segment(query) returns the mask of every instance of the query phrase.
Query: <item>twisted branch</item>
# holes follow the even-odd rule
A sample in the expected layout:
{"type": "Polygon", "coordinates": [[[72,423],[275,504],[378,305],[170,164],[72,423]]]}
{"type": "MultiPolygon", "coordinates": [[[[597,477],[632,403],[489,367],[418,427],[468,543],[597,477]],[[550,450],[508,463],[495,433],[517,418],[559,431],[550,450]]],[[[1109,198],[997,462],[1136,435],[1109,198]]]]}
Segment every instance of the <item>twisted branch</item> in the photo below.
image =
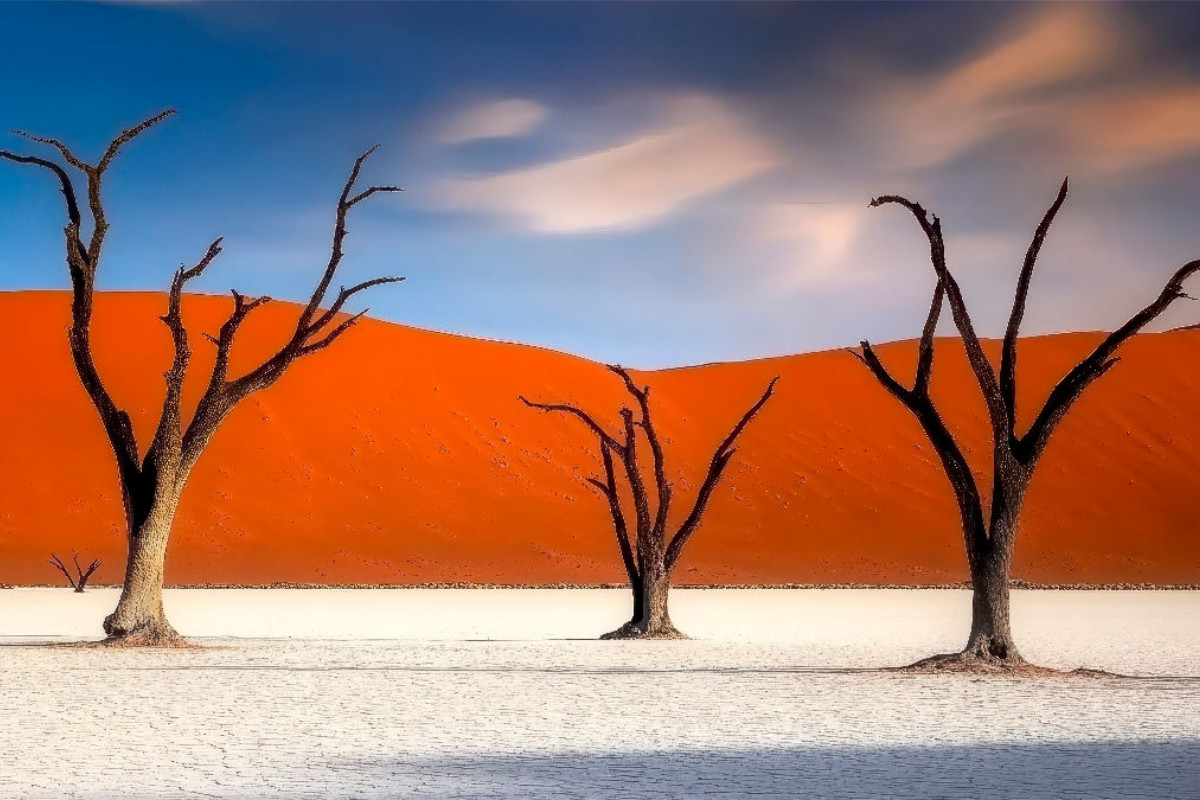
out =
{"type": "Polygon", "coordinates": [[[976,377],[987,406],[994,433],[999,437],[1007,436],[1007,416],[999,389],[997,377],[976,333],[960,288],[947,266],[944,241],[939,218],[935,215],[930,219],[926,211],[920,204],[898,195],[884,195],[870,200],[869,207],[876,207],[888,204],[897,204],[909,210],[925,233],[930,245],[930,258],[939,282],[942,286],[951,307],[953,319],[963,341],[969,363],[976,377]]]}

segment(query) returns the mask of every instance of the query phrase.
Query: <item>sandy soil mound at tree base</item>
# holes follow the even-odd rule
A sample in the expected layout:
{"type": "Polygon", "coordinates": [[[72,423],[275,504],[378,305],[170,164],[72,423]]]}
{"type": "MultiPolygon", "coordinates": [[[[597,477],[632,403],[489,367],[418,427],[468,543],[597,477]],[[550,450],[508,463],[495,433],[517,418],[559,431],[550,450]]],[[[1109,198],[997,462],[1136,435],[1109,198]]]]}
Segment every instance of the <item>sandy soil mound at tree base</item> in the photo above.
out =
{"type": "MultiPolygon", "coordinates": [[[[186,491],[168,561],[168,583],[266,584],[275,582],[389,584],[456,582],[522,584],[619,582],[623,576],[605,506],[582,481],[598,469],[595,443],[576,421],[526,409],[515,396],[582,403],[615,429],[624,397],[618,380],[598,364],[546,349],[460,337],[367,320],[331,349],[297,365],[280,383],[236,409],[199,464],[186,491]]],[[[965,570],[953,496],[919,427],[850,355],[828,352],[641,374],[650,384],[676,490],[675,519],[685,515],[712,450],[773,374],[782,375],[775,397],[747,431],[703,526],[685,553],[677,578],[692,583],[875,583],[925,585],[962,580],[965,570]]],[[[1124,349],[1122,363],[1090,390],[1059,429],[1033,482],[1017,554],[1016,577],[1037,583],[1198,583],[1200,573],[1200,504],[1193,502],[1200,463],[1200,331],[1141,335],[1124,349]]],[[[119,581],[124,558],[119,491],[103,432],[73,372],[66,343],[70,298],[63,292],[0,293],[0,421],[0,584],[50,583],[57,578],[44,561],[52,551],[104,558],[95,584],[119,581]]],[[[98,296],[94,333],[97,364],[145,443],[156,420],[170,348],[160,294],[98,296]]],[[[985,412],[956,340],[940,341],[933,391],[967,444],[985,490],[989,485],[985,412]]],[[[1026,423],[1059,376],[1098,340],[1094,333],[1032,338],[1021,343],[1021,409],[1026,423]]],[[[195,352],[186,402],[194,404],[203,389],[214,350],[199,332],[215,332],[231,306],[228,297],[193,296],[183,307],[195,352]]],[[[275,302],[246,324],[233,360],[235,373],[270,350],[296,318],[297,307],[275,302]]],[[[912,342],[880,347],[885,363],[910,376],[915,355],[912,342]]]]}

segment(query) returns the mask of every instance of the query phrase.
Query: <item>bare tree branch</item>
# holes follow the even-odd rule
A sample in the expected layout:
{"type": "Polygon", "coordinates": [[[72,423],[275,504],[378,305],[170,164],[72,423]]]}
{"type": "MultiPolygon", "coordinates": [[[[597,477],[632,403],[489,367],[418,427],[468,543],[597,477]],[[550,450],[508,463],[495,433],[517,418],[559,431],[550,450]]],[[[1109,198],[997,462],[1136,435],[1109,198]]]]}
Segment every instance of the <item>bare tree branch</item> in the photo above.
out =
{"type": "Polygon", "coordinates": [[[574,415],[583,421],[585,425],[595,433],[602,442],[618,454],[622,454],[625,448],[623,444],[604,430],[593,418],[584,411],[576,407],[565,404],[551,404],[535,402],[529,400],[523,396],[518,396],[519,400],[529,407],[549,412],[559,412],[574,415]]]}
{"type": "Polygon", "coordinates": [[[102,563],[101,559],[94,559],[89,565],[86,570],[81,567],[78,552],[72,551],[73,560],[78,576],[78,581],[76,591],[82,592],[91,576],[102,563]]]}
{"type": "Polygon", "coordinates": [[[403,187],[393,186],[372,186],[347,200],[347,206],[352,207],[363,201],[376,193],[399,193],[404,191],[403,187]]]}
{"type": "MultiPolygon", "coordinates": [[[[862,355],[849,351],[862,361],[887,391],[899,400],[919,422],[937,453],[947,476],[954,490],[959,507],[969,559],[973,559],[974,555],[983,544],[986,534],[979,491],[973,474],[961,449],[941,418],[928,394],[928,372],[925,373],[923,388],[910,390],[899,383],[882,364],[868,342],[862,341],[862,355]]],[[[918,382],[923,379],[918,374],[918,382]]]]}
{"type": "Polygon", "coordinates": [[[341,287],[334,303],[315,321],[308,327],[311,332],[318,331],[329,323],[341,310],[347,300],[355,294],[375,286],[404,281],[405,277],[380,277],[359,283],[349,288],[341,287]]]}
{"type": "Polygon", "coordinates": [[[86,585],[91,576],[102,563],[101,559],[94,559],[86,569],[81,566],[78,551],[71,551],[75,570],[75,576],[57,555],[53,553],[47,563],[53,566],[65,576],[73,590],[78,593],[83,592],[86,585]]]}
{"type": "Polygon", "coordinates": [[[145,131],[177,113],[172,107],[161,112],[120,133],[109,145],[106,151],[94,170],[101,173],[105,171],[124,145],[145,131]]]}
{"type": "Polygon", "coordinates": [[[1051,225],[1068,194],[1068,179],[1064,178],[1057,196],[1040,223],[1030,244],[1018,281],[1013,306],[1003,342],[999,382],[1007,414],[1010,435],[1015,435],[1017,411],[1016,381],[1017,343],[1020,327],[1024,314],[1032,276],[1040,250],[1051,225]]]}
{"type": "Polygon", "coordinates": [[[937,453],[954,491],[963,525],[965,544],[969,560],[973,561],[980,549],[986,546],[986,530],[978,485],[963,452],[934,405],[929,393],[935,346],[935,333],[945,287],[939,279],[918,347],[918,361],[913,389],[907,389],[886,369],[869,343],[865,340],[861,343],[862,354],[851,351],[867,367],[886,390],[901,402],[918,421],[937,453]]]}
{"type": "Polygon", "coordinates": [[[57,568],[67,579],[71,588],[78,590],[78,584],[66,566],[57,555],[52,553],[50,558],[47,563],[57,568]]]}
{"type": "Polygon", "coordinates": [[[907,389],[887,370],[880,360],[869,341],[864,340],[860,343],[861,353],[848,349],[847,352],[854,356],[867,367],[882,385],[895,397],[911,408],[917,402],[917,398],[912,390],[907,389]]]}
{"type": "Polygon", "coordinates": [[[985,399],[994,433],[998,436],[1008,436],[1007,415],[999,389],[997,377],[975,331],[959,286],[947,267],[944,240],[939,219],[934,215],[931,221],[925,209],[919,204],[898,195],[884,195],[871,200],[869,207],[876,207],[887,204],[897,204],[907,208],[917,221],[929,240],[931,261],[939,281],[942,285],[951,307],[952,315],[965,347],[967,358],[985,399]]]}
{"type": "Polygon", "coordinates": [[[774,393],[774,388],[779,379],[779,375],[772,378],[762,396],[742,417],[718,448],[717,454],[728,452],[749,423],[755,418],[762,408],[774,393]]]}
{"type": "Polygon", "coordinates": [[[200,276],[222,251],[221,245],[222,239],[218,238],[211,243],[205,255],[191,268],[181,266],[175,273],[168,296],[168,312],[161,318],[171,332],[174,348],[174,358],[171,368],[165,373],[166,390],[158,425],[143,464],[143,470],[154,464],[168,441],[177,442],[182,435],[181,424],[181,402],[186,373],[191,354],[187,332],[182,320],[181,309],[183,289],[188,282],[200,276]]]}
{"type": "Polygon", "coordinates": [[[331,344],[345,332],[356,324],[368,313],[369,309],[364,309],[363,311],[348,318],[330,331],[325,337],[317,341],[306,344],[300,348],[300,355],[308,355],[323,349],[331,344]]]}
{"type": "Polygon", "coordinates": [[[50,146],[59,151],[65,161],[71,166],[86,174],[91,172],[93,167],[78,157],[62,142],[55,138],[39,136],[20,130],[12,130],[13,134],[33,142],[50,146]]]}
{"type": "Polygon", "coordinates": [[[378,191],[396,191],[397,187],[372,187],[358,196],[352,197],[352,192],[365,161],[379,147],[377,145],[370,148],[356,159],[339,198],[336,210],[334,232],[330,257],[325,270],[298,322],[297,332],[307,332],[313,317],[320,306],[343,258],[343,242],[347,234],[346,223],[347,214],[354,205],[378,191]]]}
{"type": "Polygon", "coordinates": [[[921,402],[929,400],[929,391],[934,355],[936,328],[940,314],[944,290],[943,283],[939,280],[936,286],[931,304],[918,346],[918,360],[913,389],[907,389],[886,369],[867,340],[860,342],[862,352],[847,350],[867,367],[887,390],[914,412],[921,402]]]}
{"type": "Polygon", "coordinates": [[[918,359],[914,383],[913,392],[922,397],[928,397],[934,356],[935,333],[941,310],[944,294],[944,286],[940,278],[934,290],[934,295],[918,347],[918,359]]]}
{"type": "Polygon", "coordinates": [[[657,538],[662,536],[666,527],[672,495],[672,488],[666,477],[664,453],[651,417],[649,402],[650,387],[639,388],[625,369],[619,365],[608,365],[608,369],[622,378],[627,390],[635,399],[639,406],[641,418],[638,423],[645,433],[651,449],[655,479],[655,493],[657,498],[653,529],[654,534],[657,538]]]}
{"type": "Polygon", "coordinates": [[[772,378],[763,394],[751,408],[746,412],[719,446],[713,455],[707,475],[700,488],[693,507],[684,522],[671,540],[665,552],[664,562],[668,572],[673,570],[686,544],[698,528],[700,521],[712,494],[724,471],[735,452],[733,445],[749,423],[754,419],[774,393],[774,389],[779,377],[772,378]]]}
{"type": "MultiPolygon", "coordinates": [[[[184,436],[184,449],[188,458],[197,454],[210,438],[215,427],[234,406],[251,393],[267,388],[278,380],[295,360],[327,348],[361,320],[366,310],[333,324],[347,301],[356,294],[377,286],[402,281],[403,277],[378,277],[340,290],[331,308],[316,316],[342,260],[348,210],[355,204],[375,193],[369,190],[352,199],[351,193],[366,159],[376,148],[372,148],[356,159],[337,203],[331,256],[298,321],[292,335],[274,354],[238,378],[230,380],[228,374],[231,353],[237,332],[248,314],[272,299],[264,296],[250,302],[234,291],[235,307],[216,338],[218,352],[208,387],[184,436]]],[[[378,187],[377,191],[389,191],[393,187],[378,187]]]]}
{"type": "Polygon", "coordinates": [[[611,449],[607,443],[601,441],[602,460],[604,465],[606,494],[617,540],[627,575],[631,582],[636,582],[640,574],[628,531],[628,527],[621,506],[611,449]]]}
{"type": "Polygon", "coordinates": [[[1068,373],[1054,388],[1026,435],[1020,439],[1016,451],[1017,458],[1027,465],[1035,463],[1047,446],[1051,434],[1061,419],[1088,386],[1118,363],[1114,356],[1118,348],[1164,312],[1178,299],[1189,297],[1183,290],[1183,283],[1200,269],[1200,259],[1188,262],[1175,272],[1156,298],[1103,340],[1094,351],[1068,373]]]}
{"type": "Polygon", "coordinates": [[[644,577],[649,576],[652,563],[658,554],[653,551],[662,543],[660,539],[654,538],[649,509],[648,497],[637,454],[636,431],[632,410],[622,406],[620,410],[625,438],[624,445],[618,452],[622,460],[626,479],[629,484],[634,505],[637,530],[636,550],[639,574],[644,577]]]}
{"type": "Polygon", "coordinates": [[[80,238],[81,216],[74,187],[65,170],[59,164],[37,157],[17,154],[0,149],[0,157],[18,163],[36,165],[51,171],[58,180],[66,204],[69,222],[66,231],[68,242],[69,253],[82,258],[87,254],[80,238]]]}

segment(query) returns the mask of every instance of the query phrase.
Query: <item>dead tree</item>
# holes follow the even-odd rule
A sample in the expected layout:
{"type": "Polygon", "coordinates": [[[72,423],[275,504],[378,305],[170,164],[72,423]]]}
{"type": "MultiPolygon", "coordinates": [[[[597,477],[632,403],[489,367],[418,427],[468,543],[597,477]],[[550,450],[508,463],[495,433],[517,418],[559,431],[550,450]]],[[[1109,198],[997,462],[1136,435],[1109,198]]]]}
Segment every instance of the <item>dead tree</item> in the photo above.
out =
{"type": "Polygon", "coordinates": [[[1178,298],[1186,297],[1182,283],[1200,268],[1200,260],[1190,262],[1175,272],[1157,298],[1113,332],[1060,380],[1023,434],[1017,432],[1017,341],[1035,264],[1047,232],[1066,197],[1069,184],[1064,180],[1057,196],[1039,224],[1024,259],[1002,347],[998,374],[985,353],[976,333],[958,284],[948,269],[940,220],[916,203],[895,194],[874,198],[870,207],[896,203],[910,211],[928,238],[937,283],[919,345],[913,388],[901,384],[880,361],[868,341],[861,342],[861,354],[853,351],[885,388],[915,416],[934,447],[955,494],[961,519],[973,595],[972,627],[963,652],[936,656],[913,666],[930,669],[1022,669],[1026,665],[1013,641],[1009,615],[1011,568],[1021,509],[1034,471],[1056,427],[1087,387],[1115,366],[1117,349],[1161,314],[1178,298]],[[934,334],[944,299],[948,302],[970,366],[986,403],[992,438],[992,489],[987,507],[963,451],[942,418],[929,392],[934,358],[934,334]]]}
{"type": "Polygon", "coordinates": [[[180,639],[163,614],[162,595],[166,549],[179,500],[194,465],[227,415],[250,394],[273,385],[296,360],[329,347],[363,316],[341,314],[348,299],[369,288],[402,279],[385,276],[340,289],[326,309],[322,307],[342,259],[349,210],[376,193],[401,191],[397,186],[372,186],[356,193],[355,188],[363,163],[375,148],[367,151],[355,161],[336,205],[331,255],[289,338],[279,349],[253,369],[232,378],[229,373],[230,359],[237,331],[250,314],[270,301],[269,297],[249,298],[233,290],[233,309],[216,336],[204,334],[216,348],[213,368],[204,392],[188,424],[181,419],[181,399],[191,353],[188,335],[181,318],[181,299],[186,285],[205,271],[221,251],[221,239],[215,240],[194,267],[181,266],[174,274],[162,320],[172,336],[175,358],[165,374],[165,393],[156,429],[142,458],[129,414],[112,398],[94,362],[90,335],[95,283],[109,226],[102,198],[102,181],[116,156],[132,139],[176,112],[169,109],[119,134],[94,165],[81,159],[59,140],[20,133],[26,139],[56,149],[68,167],[49,159],[0,151],[0,158],[40,167],[53,174],[65,199],[67,218],[65,229],[66,261],[72,284],[71,326],[67,337],[77,374],[101,421],[116,460],[127,526],[128,556],[122,593],[115,611],[104,620],[104,629],[111,639],[133,644],[169,644],[180,639]],[[76,186],[67,168],[77,170],[86,184],[84,196],[91,232],[86,237],[76,186]]]}
{"type": "Polygon", "coordinates": [[[622,422],[620,435],[612,436],[585,411],[570,405],[533,402],[523,397],[518,398],[533,409],[571,414],[581,420],[598,439],[605,477],[586,479],[606,499],[633,596],[633,613],[628,623],[601,638],[684,638],[669,619],[668,602],[671,575],[686,544],[696,532],[713,493],[734,454],[738,437],[771,397],[778,377],[772,379],[762,396],[750,408],[716,449],[689,513],[668,540],[668,525],[673,485],[668,481],[663,450],[651,417],[648,386],[639,387],[624,368],[612,364],[607,368],[620,376],[638,408],[637,415],[624,405],[619,412],[622,422]],[[634,511],[632,535],[623,504],[613,455],[620,460],[634,511]],[[649,446],[653,468],[653,482],[645,480],[638,454],[638,428],[649,446]]]}
{"type": "Polygon", "coordinates": [[[101,559],[94,559],[85,570],[80,564],[78,552],[72,551],[73,561],[76,572],[73,576],[68,568],[56,554],[52,553],[47,563],[59,570],[67,579],[70,585],[76,593],[83,593],[86,585],[91,576],[102,564],[101,559]]]}

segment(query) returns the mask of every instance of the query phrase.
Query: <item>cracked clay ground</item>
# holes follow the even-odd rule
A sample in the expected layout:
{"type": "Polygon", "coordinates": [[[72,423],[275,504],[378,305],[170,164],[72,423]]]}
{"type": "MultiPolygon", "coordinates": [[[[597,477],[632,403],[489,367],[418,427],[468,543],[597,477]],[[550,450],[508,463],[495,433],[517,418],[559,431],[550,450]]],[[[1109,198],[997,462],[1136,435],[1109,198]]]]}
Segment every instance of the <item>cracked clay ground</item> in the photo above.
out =
{"type": "Polygon", "coordinates": [[[31,646],[89,636],[116,597],[111,589],[78,594],[46,589],[0,591],[0,796],[7,797],[731,797],[1200,797],[1200,592],[1017,592],[1013,619],[1025,655],[1048,666],[1096,666],[1138,678],[1013,680],[889,674],[873,670],[950,648],[964,636],[969,596],[956,591],[676,591],[675,621],[696,638],[685,642],[599,642],[588,639],[621,619],[625,594],[617,591],[295,590],[169,590],[168,613],[204,649],[150,652],[31,646]]]}

